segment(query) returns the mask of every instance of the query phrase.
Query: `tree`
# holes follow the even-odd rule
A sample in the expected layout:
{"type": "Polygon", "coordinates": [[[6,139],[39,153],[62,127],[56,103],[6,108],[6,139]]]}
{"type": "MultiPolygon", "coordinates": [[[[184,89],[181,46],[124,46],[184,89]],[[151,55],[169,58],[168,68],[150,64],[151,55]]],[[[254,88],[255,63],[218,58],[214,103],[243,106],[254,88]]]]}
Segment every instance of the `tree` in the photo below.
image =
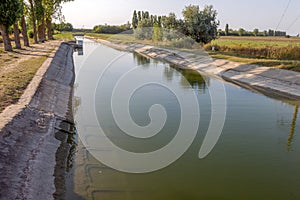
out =
{"type": "Polygon", "coordinates": [[[138,22],[140,22],[142,20],[141,11],[138,11],[138,22]]]}
{"type": "Polygon", "coordinates": [[[43,4],[43,0],[34,0],[35,2],[35,11],[36,15],[37,25],[38,41],[40,42],[44,42],[46,40],[45,37],[45,9],[43,4]]]}
{"type": "Polygon", "coordinates": [[[148,11],[145,11],[144,16],[145,19],[150,19],[150,16],[148,11]]]}
{"type": "Polygon", "coordinates": [[[229,26],[230,25],[226,24],[225,29],[225,35],[228,36],[229,34],[229,26]]]}
{"type": "Polygon", "coordinates": [[[20,36],[18,35],[20,35],[18,23],[17,21],[16,24],[15,22],[13,26],[14,32],[14,39],[16,47],[16,49],[21,49],[21,47],[20,36]]]}
{"type": "Polygon", "coordinates": [[[177,27],[177,21],[175,13],[169,13],[169,16],[163,16],[162,21],[162,26],[167,29],[176,29],[177,27]]]}
{"type": "Polygon", "coordinates": [[[6,1],[1,1],[0,6],[0,24],[1,34],[3,39],[4,45],[4,50],[7,51],[12,51],[12,47],[8,32],[8,28],[15,23],[17,19],[20,15],[21,7],[20,1],[18,0],[4,0],[6,1]]]}
{"type": "Polygon", "coordinates": [[[137,14],[135,9],[133,14],[132,21],[132,28],[135,29],[137,28],[138,23],[138,19],[137,14]]]}
{"type": "Polygon", "coordinates": [[[152,40],[157,41],[162,41],[163,37],[163,32],[161,26],[157,23],[155,23],[153,27],[153,33],[152,40]]]}
{"type": "Polygon", "coordinates": [[[31,46],[29,44],[29,40],[27,32],[27,27],[25,18],[25,14],[26,6],[23,0],[21,2],[22,6],[21,4],[21,23],[22,33],[24,44],[24,46],[29,46],[27,47],[31,46]]]}
{"type": "Polygon", "coordinates": [[[253,30],[253,32],[254,36],[258,36],[259,32],[259,28],[258,30],[257,28],[253,30]]]}
{"type": "Polygon", "coordinates": [[[243,36],[244,35],[246,31],[242,28],[241,27],[238,31],[238,35],[241,36],[243,36]]]}
{"type": "Polygon", "coordinates": [[[199,6],[191,5],[185,8],[182,13],[183,13],[186,29],[187,35],[193,38],[197,42],[208,43],[212,40],[217,38],[217,30],[219,23],[216,18],[217,16],[217,12],[213,8],[213,6],[205,6],[204,10],[200,12],[199,6]]]}
{"type": "Polygon", "coordinates": [[[32,0],[28,0],[30,5],[30,18],[32,25],[33,31],[33,35],[34,43],[37,44],[38,42],[37,35],[36,20],[35,4],[36,3],[32,0]]]}

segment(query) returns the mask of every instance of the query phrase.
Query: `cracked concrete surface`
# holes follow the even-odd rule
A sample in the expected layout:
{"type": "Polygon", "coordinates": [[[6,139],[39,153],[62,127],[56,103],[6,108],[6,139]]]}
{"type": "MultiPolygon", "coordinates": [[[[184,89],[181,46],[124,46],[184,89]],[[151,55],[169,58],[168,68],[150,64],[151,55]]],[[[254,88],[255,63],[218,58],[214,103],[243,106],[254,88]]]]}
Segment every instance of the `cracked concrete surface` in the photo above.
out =
{"type": "MultiPolygon", "coordinates": [[[[54,128],[62,121],[72,121],[71,103],[73,83],[74,81],[73,48],[66,43],[62,43],[52,60],[47,60],[38,72],[32,83],[28,87],[31,92],[25,94],[17,106],[8,108],[1,116],[10,116],[5,120],[1,119],[2,125],[0,132],[0,199],[54,199],[52,198],[60,199],[64,191],[55,184],[58,175],[64,174],[65,163],[64,156],[57,160],[57,154],[58,148],[66,143],[64,138],[68,137],[66,133],[59,132],[54,128]],[[58,138],[59,133],[63,138],[58,138]],[[14,116],[11,120],[12,111],[14,116]]],[[[64,150],[68,151],[68,147],[64,150]]]]}

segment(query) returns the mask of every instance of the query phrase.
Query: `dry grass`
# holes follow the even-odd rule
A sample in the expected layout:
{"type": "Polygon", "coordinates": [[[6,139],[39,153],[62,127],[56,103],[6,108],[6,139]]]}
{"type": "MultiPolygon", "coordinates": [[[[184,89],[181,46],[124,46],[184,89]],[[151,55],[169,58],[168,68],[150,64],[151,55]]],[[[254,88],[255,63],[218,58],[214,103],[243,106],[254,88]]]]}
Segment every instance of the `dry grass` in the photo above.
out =
{"type": "Polygon", "coordinates": [[[251,64],[255,64],[263,66],[280,68],[289,70],[300,71],[300,38],[271,37],[221,37],[221,38],[211,42],[211,44],[204,45],[204,47],[209,53],[212,57],[222,59],[227,59],[232,61],[246,63],[251,64]],[[216,51],[211,51],[213,45],[216,51]]]}
{"type": "Polygon", "coordinates": [[[0,45],[0,113],[8,106],[17,102],[32,79],[37,71],[46,59],[49,54],[61,43],[57,41],[52,41],[41,44],[33,45],[30,47],[24,47],[20,50],[14,49],[14,52],[7,52],[3,51],[3,46],[0,45]]]}
{"type": "Polygon", "coordinates": [[[32,58],[28,60],[20,62],[19,65],[20,67],[14,69],[7,72],[2,73],[0,77],[0,112],[4,110],[6,106],[17,102],[39,68],[47,58],[46,56],[41,56],[36,58],[32,58]]]}
{"type": "Polygon", "coordinates": [[[210,52],[210,56],[214,58],[220,59],[224,59],[236,62],[244,63],[249,64],[254,64],[262,66],[278,68],[300,72],[300,61],[298,60],[288,60],[268,59],[264,59],[252,58],[240,56],[236,54],[232,53],[216,52],[210,52]]]}

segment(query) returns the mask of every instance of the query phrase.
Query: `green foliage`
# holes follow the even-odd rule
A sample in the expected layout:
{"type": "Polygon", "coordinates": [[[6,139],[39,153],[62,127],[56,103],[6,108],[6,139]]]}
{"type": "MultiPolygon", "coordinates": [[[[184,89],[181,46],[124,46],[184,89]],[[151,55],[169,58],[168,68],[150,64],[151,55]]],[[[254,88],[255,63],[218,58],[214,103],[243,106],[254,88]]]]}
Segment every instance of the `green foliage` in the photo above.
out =
{"type": "Polygon", "coordinates": [[[246,32],[243,28],[240,28],[238,31],[238,35],[240,36],[244,36],[246,32]]]}
{"type": "Polygon", "coordinates": [[[60,33],[55,35],[55,39],[63,41],[69,41],[74,40],[73,34],[70,32],[62,32],[64,33],[60,33]]]}
{"type": "Polygon", "coordinates": [[[254,36],[258,36],[259,32],[259,28],[258,30],[257,28],[253,30],[253,32],[254,36]]]}
{"type": "Polygon", "coordinates": [[[132,28],[135,29],[137,28],[138,23],[138,19],[137,14],[135,9],[133,14],[132,21],[132,28]]]}
{"type": "Polygon", "coordinates": [[[195,44],[195,40],[191,39],[193,38],[187,37],[182,37],[184,38],[175,39],[171,40],[171,46],[178,48],[192,49],[195,44]]]}
{"type": "Polygon", "coordinates": [[[95,33],[112,34],[117,34],[131,30],[130,27],[130,23],[125,24],[120,26],[110,25],[98,25],[93,28],[93,32],[95,33]]]}
{"type": "Polygon", "coordinates": [[[205,49],[209,51],[213,48],[211,47],[214,46],[216,51],[227,52],[233,53],[242,56],[253,58],[273,59],[288,60],[299,60],[300,58],[300,46],[293,46],[273,47],[272,46],[266,47],[253,47],[237,46],[239,45],[233,46],[229,46],[213,44],[207,44],[209,45],[205,45],[205,49]]]}
{"type": "Polygon", "coordinates": [[[162,41],[163,37],[163,31],[161,27],[157,24],[155,24],[153,28],[153,34],[152,39],[155,41],[162,41]]]}
{"type": "Polygon", "coordinates": [[[137,18],[137,26],[133,25],[134,30],[134,34],[137,39],[144,39],[148,40],[152,39],[156,41],[170,41],[174,39],[178,39],[178,32],[183,34],[189,36],[198,42],[205,43],[209,42],[217,37],[217,27],[219,23],[216,19],[217,13],[212,6],[206,6],[201,12],[198,6],[194,6],[190,5],[183,11],[184,19],[185,20],[177,19],[175,14],[171,12],[168,16],[163,16],[149,15],[149,12],[139,11],[138,12],[134,11],[132,19],[133,24],[135,24],[137,18]]]}
{"type": "Polygon", "coordinates": [[[183,37],[187,37],[185,36],[176,30],[172,29],[163,29],[163,40],[166,41],[172,41],[177,40],[183,37]]]}
{"type": "MultiPolygon", "coordinates": [[[[151,19],[145,18],[142,19],[142,20],[138,22],[138,26],[137,29],[134,30],[134,34],[137,39],[142,39],[151,40],[153,35],[153,25],[151,21],[151,19]]],[[[145,14],[144,15],[145,17],[145,14]]]]}
{"type": "Polygon", "coordinates": [[[34,34],[32,30],[31,30],[29,31],[28,32],[28,37],[32,39],[34,36],[34,34]]]}
{"type": "Polygon", "coordinates": [[[44,15],[45,8],[44,8],[42,0],[34,0],[34,8],[36,19],[39,21],[43,20],[42,19],[43,13],[44,15]]]}
{"type": "Polygon", "coordinates": [[[1,0],[0,7],[0,24],[4,25],[7,28],[15,23],[17,19],[18,18],[20,17],[22,9],[20,0],[1,0]]]}
{"type": "Polygon", "coordinates": [[[162,26],[167,29],[176,29],[178,26],[178,24],[175,13],[169,13],[169,16],[162,16],[162,26]]]}
{"type": "Polygon", "coordinates": [[[53,23],[52,26],[54,30],[61,31],[65,31],[69,32],[73,31],[73,25],[71,23],[67,23],[61,22],[63,23],[57,24],[53,23]]]}
{"type": "Polygon", "coordinates": [[[213,6],[205,6],[204,10],[200,12],[199,6],[190,5],[185,8],[182,13],[183,13],[186,28],[187,34],[187,35],[192,37],[197,42],[206,43],[204,44],[208,43],[213,40],[216,39],[217,35],[217,28],[219,24],[219,20],[218,22],[216,18],[217,16],[217,12],[213,8],[213,6]]]}

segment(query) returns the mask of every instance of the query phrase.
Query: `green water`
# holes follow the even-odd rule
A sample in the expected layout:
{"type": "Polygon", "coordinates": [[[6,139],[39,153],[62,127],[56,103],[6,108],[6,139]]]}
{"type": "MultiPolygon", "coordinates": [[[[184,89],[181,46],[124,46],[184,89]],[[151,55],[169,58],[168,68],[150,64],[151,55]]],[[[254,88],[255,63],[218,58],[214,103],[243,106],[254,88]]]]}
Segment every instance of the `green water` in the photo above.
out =
{"type": "MultiPolygon", "coordinates": [[[[274,99],[225,83],[227,100],[226,105],[227,109],[226,120],[220,138],[208,156],[203,159],[198,159],[198,154],[207,131],[211,116],[211,102],[209,88],[221,81],[212,77],[185,70],[180,70],[175,67],[133,54],[117,51],[101,45],[97,45],[89,41],[85,41],[83,56],[74,55],[77,79],[74,95],[75,119],[77,124],[80,137],[86,133],[97,134],[95,123],[99,123],[109,139],[116,145],[129,151],[140,153],[150,152],[162,148],[174,138],[181,119],[180,103],[174,94],[165,88],[155,84],[150,84],[140,88],[132,94],[129,104],[130,113],[134,122],[143,127],[150,123],[148,112],[151,105],[158,104],[163,106],[167,114],[166,122],[162,130],[156,136],[146,139],[137,139],[124,134],[115,122],[110,105],[112,92],[118,80],[129,70],[138,66],[138,78],[151,77],[173,84],[183,94],[195,93],[198,101],[200,112],[199,128],[195,139],[190,147],[177,161],[162,169],[150,173],[136,174],[120,172],[106,166],[96,159],[87,150],[86,143],[90,142],[88,138],[83,138],[83,143],[79,140],[71,177],[72,182],[68,190],[68,199],[107,199],[114,200],[135,199],[139,200],[148,199],[240,199],[300,199],[300,118],[297,103],[274,99]],[[107,65],[119,55],[123,55],[112,64],[107,65]],[[90,118],[92,111],[96,117],[90,118]],[[109,65],[108,71],[103,70],[109,65]],[[103,73],[99,82],[99,77],[103,73]]],[[[191,118],[198,113],[191,112],[189,117],[191,118]]],[[[117,100],[122,103],[122,99],[117,100]]]]}

